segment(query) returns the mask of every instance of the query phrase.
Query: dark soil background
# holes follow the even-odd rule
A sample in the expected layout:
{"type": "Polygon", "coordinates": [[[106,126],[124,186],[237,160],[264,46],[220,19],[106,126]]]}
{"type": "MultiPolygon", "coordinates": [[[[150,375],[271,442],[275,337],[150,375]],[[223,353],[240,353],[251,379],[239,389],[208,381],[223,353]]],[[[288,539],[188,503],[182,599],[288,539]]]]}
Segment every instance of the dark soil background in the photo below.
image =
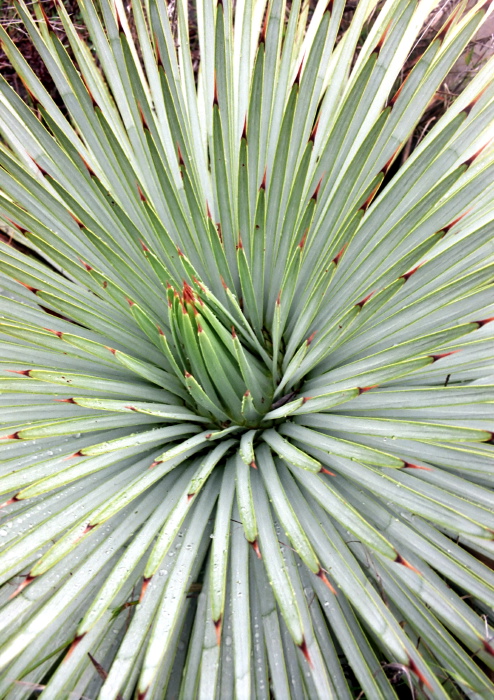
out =
{"type": "MultiPolygon", "coordinates": [[[[403,154],[403,159],[407,158],[413,148],[445,110],[454,98],[461,92],[488,57],[494,53],[494,18],[492,18],[480,30],[476,38],[467,47],[462,58],[453,69],[429,106],[403,154]]],[[[52,80],[21,22],[13,4],[7,0],[0,0],[0,22],[29,64],[56,101],[62,105],[52,80]]],[[[445,0],[439,4],[426,23],[400,76],[402,82],[417,60],[440,29],[454,6],[460,4],[460,0],[445,0]]],[[[0,45],[0,73],[29,104],[30,100],[26,91],[10,64],[0,45]]],[[[56,34],[67,48],[68,42],[61,22],[57,17],[55,0],[42,0],[42,5],[56,34]]],[[[63,4],[71,17],[80,36],[90,42],[90,38],[86,29],[82,23],[77,0],[63,0],[63,4]]],[[[192,18],[190,37],[194,65],[198,66],[199,52],[193,19],[192,18]]],[[[342,24],[342,32],[346,29],[352,18],[357,2],[353,0],[347,3],[342,24]]],[[[173,17],[175,0],[168,1],[169,15],[173,17]]],[[[194,8],[191,3],[190,16],[194,18],[194,8]]],[[[131,11],[129,2],[129,21],[132,27],[131,11]]],[[[365,28],[361,39],[364,40],[367,33],[365,28]]],[[[315,7],[315,0],[311,0],[311,8],[315,7]]],[[[368,22],[369,27],[373,20],[372,14],[368,22]]]]}

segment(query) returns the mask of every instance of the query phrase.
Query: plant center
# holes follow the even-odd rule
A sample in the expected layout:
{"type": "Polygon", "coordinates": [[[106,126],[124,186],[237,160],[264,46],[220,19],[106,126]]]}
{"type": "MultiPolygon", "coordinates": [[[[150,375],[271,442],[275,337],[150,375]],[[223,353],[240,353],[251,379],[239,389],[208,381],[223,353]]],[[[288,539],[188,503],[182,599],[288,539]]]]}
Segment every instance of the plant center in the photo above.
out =
{"type": "Polygon", "coordinates": [[[160,332],[162,347],[170,368],[185,385],[187,393],[184,399],[187,405],[199,414],[211,419],[212,423],[224,427],[234,424],[248,428],[259,426],[272,407],[274,390],[274,383],[265,361],[267,353],[264,348],[264,339],[257,337],[242,313],[236,298],[229,292],[227,299],[232,311],[199,282],[194,279],[195,290],[185,281],[181,291],[168,285],[168,301],[169,333],[160,332]],[[245,323],[238,323],[238,318],[245,319],[245,323]]]}

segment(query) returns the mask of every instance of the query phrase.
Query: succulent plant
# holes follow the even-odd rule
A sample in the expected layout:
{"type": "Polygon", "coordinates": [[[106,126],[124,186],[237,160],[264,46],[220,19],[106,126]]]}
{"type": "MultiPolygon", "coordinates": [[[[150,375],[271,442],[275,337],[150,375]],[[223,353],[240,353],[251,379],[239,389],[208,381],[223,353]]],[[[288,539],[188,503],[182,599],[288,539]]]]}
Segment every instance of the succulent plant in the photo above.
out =
{"type": "Polygon", "coordinates": [[[363,0],[342,29],[345,3],[231,0],[166,3],[80,0],[80,13],[91,39],[85,43],[60,0],[55,4],[70,45],[61,43],[42,4],[16,2],[20,18],[57,86],[59,101],[45,89],[2,28],[1,44],[29,94],[29,107],[5,81],[0,82],[0,210],[13,229],[13,242],[0,244],[0,379],[1,597],[0,698],[119,699],[394,698],[408,685],[412,698],[493,698],[492,609],[494,594],[493,427],[494,403],[493,286],[494,150],[490,143],[494,111],[493,60],[480,71],[407,159],[399,154],[450,69],[490,10],[488,2],[454,10],[403,82],[402,68],[437,1],[363,0]],[[192,61],[189,13],[198,31],[199,66],[192,61]]]}

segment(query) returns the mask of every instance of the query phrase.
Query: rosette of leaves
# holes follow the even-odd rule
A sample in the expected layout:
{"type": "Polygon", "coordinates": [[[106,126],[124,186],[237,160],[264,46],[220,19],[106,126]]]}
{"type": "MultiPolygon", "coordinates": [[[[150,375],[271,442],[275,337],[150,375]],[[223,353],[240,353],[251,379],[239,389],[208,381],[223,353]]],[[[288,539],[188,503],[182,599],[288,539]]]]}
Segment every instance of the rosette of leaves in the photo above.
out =
{"type": "Polygon", "coordinates": [[[188,3],[177,0],[175,22],[164,2],[134,2],[129,14],[120,0],[80,1],[91,44],[82,41],[61,2],[57,9],[71,48],[65,50],[40,4],[16,3],[20,18],[57,85],[60,101],[55,102],[2,30],[2,45],[32,99],[30,108],[1,81],[0,208],[13,229],[13,245],[1,244],[1,516],[0,697],[87,698],[183,698],[397,698],[399,677],[416,698],[493,697],[494,644],[489,624],[494,596],[493,549],[493,281],[494,150],[488,143],[494,112],[493,62],[479,73],[403,164],[399,153],[457,57],[490,11],[482,1],[466,12],[460,4],[402,82],[401,69],[436,2],[397,0],[359,2],[347,31],[339,32],[345,2],[293,3],[198,0],[194,7],[201,56],[197,74],[190,57],[188,3]]]}

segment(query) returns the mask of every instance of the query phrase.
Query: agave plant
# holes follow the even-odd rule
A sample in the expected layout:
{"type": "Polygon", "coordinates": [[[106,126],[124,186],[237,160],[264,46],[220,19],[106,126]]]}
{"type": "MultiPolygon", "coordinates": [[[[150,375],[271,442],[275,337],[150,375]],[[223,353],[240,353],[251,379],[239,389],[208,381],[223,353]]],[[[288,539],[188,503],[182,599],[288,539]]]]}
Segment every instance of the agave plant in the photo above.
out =
{"type": "Polygon", "coordinates": [[[30,106],[1,81],[0,209],[13,230],[13,245],[1,244],[1,511],[1,698],[112,699],[397,698],[397,678],[416,698],[493,698],[494,643],[489,622],[494,598],[493,549],[493,289],[494,149],[488,144],[494,116],[494,62],[482,69],[404,163],[399,154],[442,82],[490,9],[484,2],[456,7],[403,83],[402,68],[437,0],[362,0],[342,32],[345,1],[310,3],[257,0],[197,0],[194,8],[200,53],[199,69],[192,62],[188,0],[176,0],[176,21],[164,2],[136,0],[128,13],[121,0],[80,0],[80,13],[91,40],[84,42],[60,1],[56,6],[70,45],[64,48],[41,4],[17,2],[18,13],[62,98],[53,100],[2,29],[2,46],[31,97],[30,106]]]}

